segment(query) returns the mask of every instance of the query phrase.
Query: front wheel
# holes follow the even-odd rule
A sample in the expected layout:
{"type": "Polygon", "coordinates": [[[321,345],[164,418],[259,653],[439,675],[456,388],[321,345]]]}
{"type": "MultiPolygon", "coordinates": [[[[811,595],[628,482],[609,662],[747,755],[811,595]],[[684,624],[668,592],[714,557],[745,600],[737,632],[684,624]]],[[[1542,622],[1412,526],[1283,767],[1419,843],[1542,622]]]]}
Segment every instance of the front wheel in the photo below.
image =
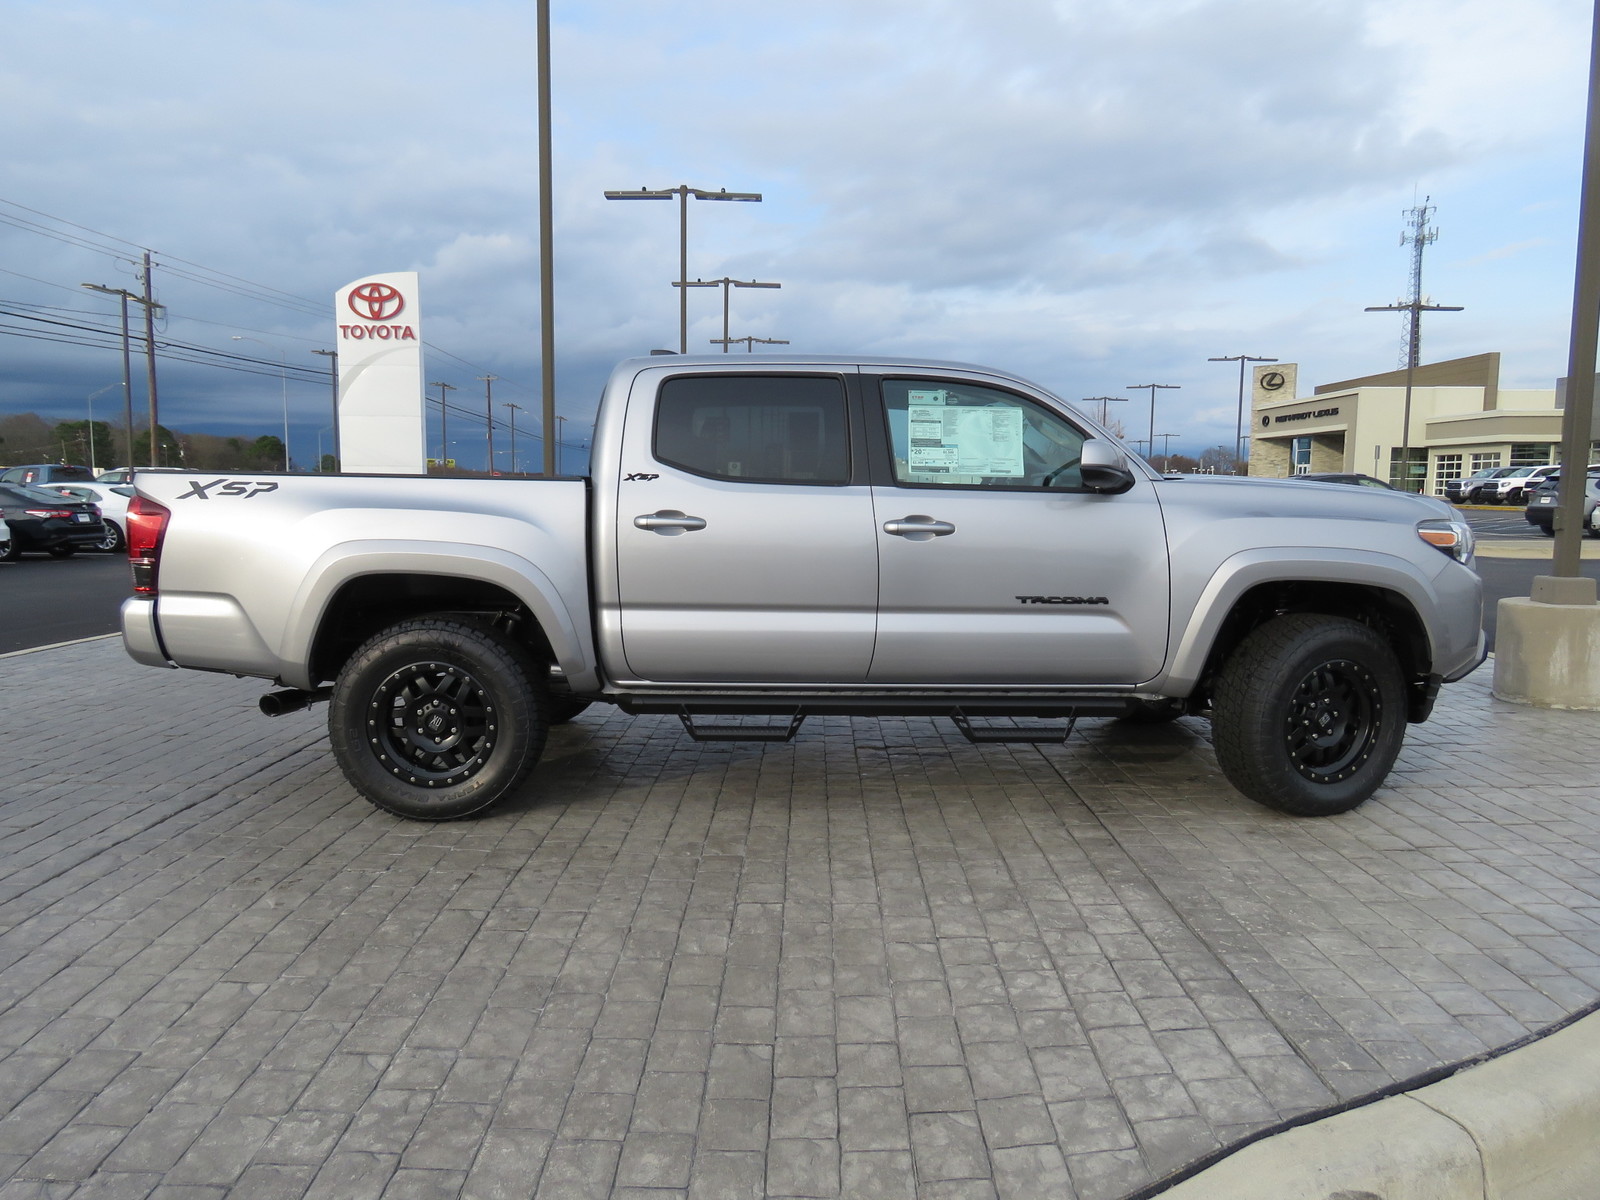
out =
{"type": "Polygon", "coordinates": [[[1405,719],[1404,679],[1394,652],[1372,629],[1352,620],[1316,614],[1291,614],[1268,621],[1242,641],[1220,673],[1213,694],[1213,743],[1221,770],[1244,795],[1268,807],[1296,816],[1323,816],[1349,811],[1365,801],[1387,777],[1402,745],[1405,719]]]}
{"type": "Polygon", "coordinates": [[[537,762],[546,738],[545,672],[521,645],[491,626],[456,619],[416,618],[389,626],[359,648],[341,671],[330,699],[329,732],[334,753],[349,781],[380,809],[411,819],[438,821],[457,819],[485,809],[513,788],[537,762]]]}

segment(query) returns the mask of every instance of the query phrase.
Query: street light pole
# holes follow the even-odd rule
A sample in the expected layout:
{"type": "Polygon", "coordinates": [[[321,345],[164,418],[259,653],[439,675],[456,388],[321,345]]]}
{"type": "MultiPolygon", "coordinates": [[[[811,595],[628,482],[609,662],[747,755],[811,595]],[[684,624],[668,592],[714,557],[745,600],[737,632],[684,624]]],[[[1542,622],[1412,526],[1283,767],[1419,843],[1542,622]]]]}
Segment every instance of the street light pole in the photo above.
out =
{"type": "Polygon", "coordinates": [[[1254,362],[1275,362],[1280,360],[1270,357],[1237,355],[1210,357],[1207,361],[1239,361],[1239,383],[1235,451],[1235,474],[1244,474],[1243,431],[1244,395],[1246,364],[1254,362]]]}
{"type": "Polygon", "coordinates": [[[729,296],[731,287],[748,288],[765,288],[774,289],[781,288],[781,283],[737,280],[729,277],[724,277],[720,279],[707,281],[701,280],[685,283],[674,283],[673,286],[682,288],[722,286],[723,314],[723,339],[712,339],[712,344],[723,344],[723,353],[727,353],[732,340],[729,335],[729,296]]]}
{"type": "Polygon", "coordinates": [[[680,354],[687,354],[687,289],[690,285],[687,280],[687,200],[691,197],[702,200],[761,202],[762,196],[758,193],[731,193],[724,189],[714,192],[684,185],[671,188],[651,190],[642,187],[636,191],[610,190],[603,192],[607,200],[663,200],[678,197],[680,204],[680,269],[677,285],[680,289],[680,354]]]}
{"type": "Polygon", "coordinates": [[[1179,435],[1175,433],[1160,433],[1153,436],[1163,439],[1163,465],[1162,470],[1165,475],[1170,468],[1170,440],[1179,435]]]}
{"type": "Polygon", "coordinates": [[[86,401],[88,408],[88,448],[89,466],[92,473],[98,474],[96,463],[96,453],[94,435],[93,399],[119,385],[114,383],[105,386],[88,395],[86,401]]]}
{"type": "Polygon", "coordinates": [[[275,351],[280,356],[280,376],[282,395],[283,424],[284,472],[291,470],[291,458],[289,450],[289,423],[287,398],[286,357],[285,352],[260,339],[241,335],[234,335],[230,340],[249,340],[275,351]]]}
{"type": "Polygon", "coordinates": [[[1149,389],[1151,394],[1150,403],[1150,424],[1149,428],[1150,436],[1148,440],[1150,458],[1154,456],[1155,422],[1155,410],[1156,390],[1161,389],[1179,389],[1183,385],[1168,385],[1153,383],[1141,385],[1126,385],[1127,390],[1140,390],[1149,389]]]}
{"type": "Polygon", "coordinates": [[[747,353],[753,353],[753,344],[779,344],[786,345],[791,343],[786,339],[777,339],[748,336],[741,338],[710,339],[710,344],[724,344],[726,353],[726,346],[733,344],[745,344],[747,348],[747,353]]]}
{"type": "Polygon", "coordinates": [[[1108,420],[1108,402],[1128,402],[1128,398],[1122,397],[1101,396],[1082,398],[1081,403],[1091,403],[1098,402],[1100,406],[1100,424],[1106,427],[1108,420]]]}

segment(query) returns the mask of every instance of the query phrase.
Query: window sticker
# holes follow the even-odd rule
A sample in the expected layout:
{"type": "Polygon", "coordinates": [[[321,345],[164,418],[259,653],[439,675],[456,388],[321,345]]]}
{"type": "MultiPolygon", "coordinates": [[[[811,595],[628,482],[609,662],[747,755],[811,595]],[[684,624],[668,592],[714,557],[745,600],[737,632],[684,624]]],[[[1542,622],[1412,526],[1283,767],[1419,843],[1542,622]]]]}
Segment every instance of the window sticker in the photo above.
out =
{"type": "Polygon", "coordinates": [[[1009,405],[965,406],[948,404],[946,391],[909,391],[907,412],[909,443],[908,467],[919,474],[1019,478],[1025,475],[1023,455],[1024,414],[1020,408],[1009,405]]]}

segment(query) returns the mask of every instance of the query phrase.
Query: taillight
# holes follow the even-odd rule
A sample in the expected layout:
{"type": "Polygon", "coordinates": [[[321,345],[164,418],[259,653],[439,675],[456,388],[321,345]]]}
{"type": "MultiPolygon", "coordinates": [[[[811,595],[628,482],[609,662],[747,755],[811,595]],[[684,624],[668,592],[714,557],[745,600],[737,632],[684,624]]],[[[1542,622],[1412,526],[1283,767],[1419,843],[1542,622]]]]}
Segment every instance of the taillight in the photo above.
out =
{"type": "Polygon", "coordinates": [[[157,570],[162,540],[170,511],[159,503],[141,496],[136,496],[130,501],[127,513],[127,544],[135,594],[154,595],[157,590],[157,570]]]}
{"type": "Polygon", "coordinates": [[[70,519],[72,515],[72,510],[54,509],[24,509],[25,514],[29,516],[44,519],[70,519]]]}

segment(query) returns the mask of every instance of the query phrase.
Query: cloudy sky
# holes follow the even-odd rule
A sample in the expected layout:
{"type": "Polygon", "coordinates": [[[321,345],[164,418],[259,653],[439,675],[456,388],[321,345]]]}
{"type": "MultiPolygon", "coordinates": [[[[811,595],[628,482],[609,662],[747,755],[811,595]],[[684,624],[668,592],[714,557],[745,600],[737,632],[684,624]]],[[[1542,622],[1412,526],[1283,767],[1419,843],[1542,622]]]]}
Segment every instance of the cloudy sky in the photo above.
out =
{"type": "MultiPolygon", "coordinates": [[[[781,281],[782,289],[733,292],[732,335],[781,338],[803,353],[918,354],[1011,368],[1068,397],[1139,395],[1124,411],[1132,437],[1145,433],[1148,401],[1129,384],[1168,383],[1155,424],[1179,450],[1233,442],[1238,367],[1207,358],[1242,353],[1301,363],[1301,388],[1396,366],[1402,318],[1361,310],[1402,298],[1409,282],[1403,211],[1430,196],[1441,237],[1428,251],[1424,292],[1466,311],[1424,319],[1424,361],[1501,350],[1504,387],[1548,387],[1566,368],[1590,6],[1573,0],[890,0],[553,1],[558,404],[576,448],[613,361],[677,342],[677,204],[605,202],[603,190],[680,185],[763,193],[763,204],[690,203],[690,277],[781,281]]],[[[0,412],[82,417],[90,393],[121,381],[115,340],[76,327],[115,325],[115,302],[80,289],[81,281],[139,290],[132,263],[148,247],[174,358],[161,362],[162,422],[178,429],[255,435],[281,426],[280,361],[288,365],[293,457],[310,464],[330,407],[314,349],[331,346],[333,291],[368,272],[419,270],[426,309],[426,378],[452,383],[451,453],[467,466],[483,461],[482,374],[499,375],[494,400],[539,406],[533,0],[284,0],[203,5],[190,1],[10,0],[0,90],[0,412]]],[[[719,291],[691,292],[691,350],[722,334],[719,291]]],[[[97,417],[113,411],[115,387],[95,399],[97,417]]]]}

